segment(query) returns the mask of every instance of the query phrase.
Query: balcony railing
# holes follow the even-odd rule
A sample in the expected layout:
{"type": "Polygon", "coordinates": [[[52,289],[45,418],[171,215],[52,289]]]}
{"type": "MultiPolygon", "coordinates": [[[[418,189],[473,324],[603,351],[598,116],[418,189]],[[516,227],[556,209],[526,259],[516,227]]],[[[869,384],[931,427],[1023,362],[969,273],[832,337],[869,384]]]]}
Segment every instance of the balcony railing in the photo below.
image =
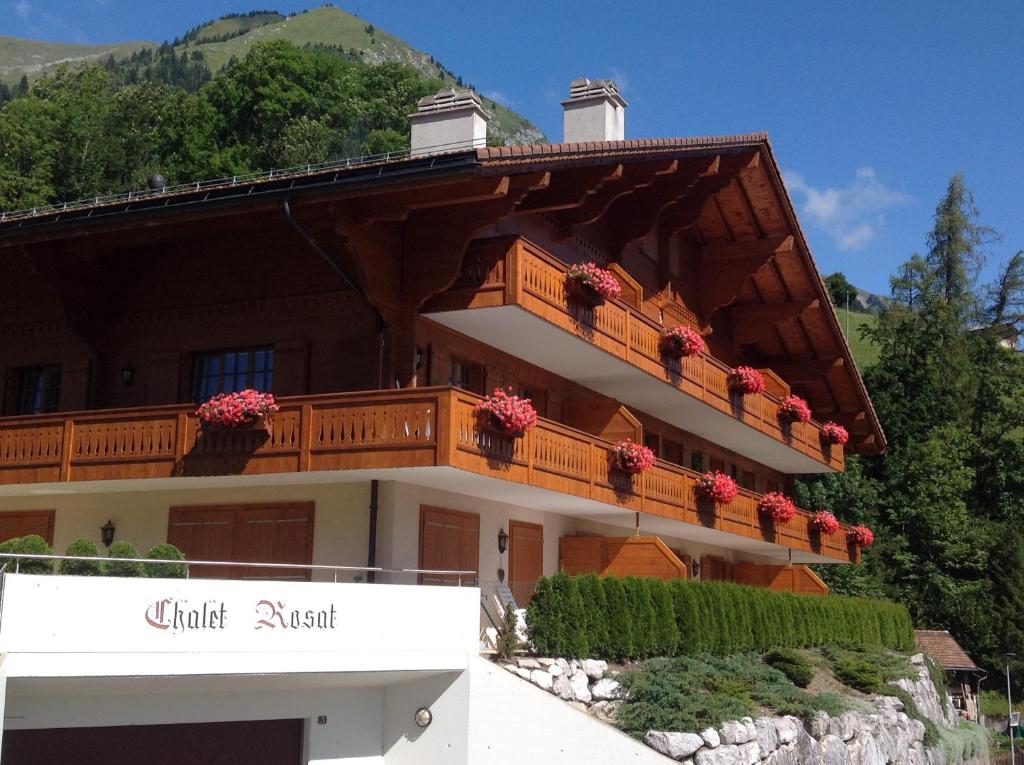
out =
{"type": "Polygon", "coordinates": [[[0,485],[199,476],[248,475],[343,470],[380,470],[442,466],[579,497],[615,507],[651,514],[846,561],[857,559],[857,549],[845,546],[845,528],[833,536],[818,536],[809,528],[809,514],[803,511],[786,524],[765,524],[757,514],[758,494],[742,491],[729,506],[704,506],[693,491],[698,473],[660,460],[648,473],[633,477],[612,469],[610,459],[611,442],[545,419],[519,440],[479,430],[474,412],[479,396],[450,388],[413,389],[284,398],[267,431],[204,431],[190,406],[172,406],[0,419],[0,485]]]}
{"type": "Polygon", "coordinates": [[[676,360],[665,357],[658,351],[663,326],[624,301],[610,300],[594,309],[568,299],[565,287],[567,265],[521,237],[504,251],[484,250],[468,256],[460,277],[449,291],[430,302],[426,313],[507,306],[517,306],[588,342],[725,414],[831,468],[842,470],[844,462],[843,447],[830,447],[821,441],[821,426],[818,422],[782,424],[777,417],[781,398],[770,393],[745,395],[740,403],[730,393],[728,382],[731,368],[707,353],[676,360]]]}

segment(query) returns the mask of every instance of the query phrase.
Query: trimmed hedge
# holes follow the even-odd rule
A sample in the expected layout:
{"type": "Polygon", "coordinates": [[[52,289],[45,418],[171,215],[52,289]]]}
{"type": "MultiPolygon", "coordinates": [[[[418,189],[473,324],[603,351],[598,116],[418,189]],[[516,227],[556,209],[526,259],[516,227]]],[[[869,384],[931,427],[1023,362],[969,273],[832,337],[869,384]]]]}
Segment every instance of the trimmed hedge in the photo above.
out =
{"type": "Polygon", "coordinates": [[[915,648],[911,620],[906,607],[889,601],[850,597],[801,595],[721,582],[697,583],[685,580],[659,581],[653,579],[558,575],[540,580],[527,616],[530,641],[540,654],[580,658],[582,648],[589,648],[592,655],[615,661],[663,656],[707,653],[721,655],[785,648],[836,646],[909,652],[915,648]]]}
{"type": "Polygon", "coordinates": [[[44,559],[3,559],[2,553],[51,555],[53,550],[40,535],[31,534],[26,536],[7,540],[0,544],[0,560],[7,563],[7,570],[12,573],[16,571],[25,574],[51,574],[53,570],[53,561],[44,559]]]}
{"type": "Polygon", "coordinates": [[[142,563],[136,560],[140,558],[138,550],[130,543],[124,540],[115,541],[109,548],[108,553],[109,558],[133,559],[129,561],[121,561],[117,560],[105,562],[103,575],[117,577],[142,577],[144,573],[142,563]]]}

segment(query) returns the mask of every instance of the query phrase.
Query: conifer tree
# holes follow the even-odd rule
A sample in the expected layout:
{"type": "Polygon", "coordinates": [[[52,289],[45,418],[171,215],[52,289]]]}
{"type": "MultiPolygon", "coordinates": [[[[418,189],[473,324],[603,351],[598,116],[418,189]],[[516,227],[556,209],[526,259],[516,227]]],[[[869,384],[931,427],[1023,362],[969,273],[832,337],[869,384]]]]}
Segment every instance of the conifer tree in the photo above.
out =
{"type": "Polygon", "coordinates": [[[608,577],[601,580],[607,604],[609,639],[608,659],[615,661],[620,661],[636,655],[633,640],[633,619],[626,593],[622,580],[616,577],[608,577]]]}
{"type": "Polygon", "coordinates": [[[590,649],[590,655],[600,658],[606,657],[610,652],[608,617],[608,606],[603,587],[598,577],[594,574],[585,574],[575,578],[582,601],[585,632],[590,649]]]}

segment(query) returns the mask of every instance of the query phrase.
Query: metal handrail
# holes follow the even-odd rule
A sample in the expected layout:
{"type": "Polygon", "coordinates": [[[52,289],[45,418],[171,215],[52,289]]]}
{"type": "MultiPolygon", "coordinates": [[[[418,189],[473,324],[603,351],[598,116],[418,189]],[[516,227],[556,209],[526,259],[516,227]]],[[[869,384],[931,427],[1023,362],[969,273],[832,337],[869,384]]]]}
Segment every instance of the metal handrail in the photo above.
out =
{"type": "Polygon", "coordinates": [[[331,571],[336,574],[341,571],[372,573],[390,573],[421,574],[443,576],[458,576],[460,586],[463,576],[475,576],[479,572],[467,570],[401,569],[389,569],[381,567],[353,566],[346,566],[323,564],[306,564],[255,562],[158,559],[64,555],[50,554],[0,553],[0,559],[5,561],[0,571],[2,574],[8,563],[7,559],[14,559],[15,573],[19,573],[20,560],[37,560],[119,562],[150,564],[185,565],[187,575],[190,565],[253,568],[317,570],[331,571]]]}

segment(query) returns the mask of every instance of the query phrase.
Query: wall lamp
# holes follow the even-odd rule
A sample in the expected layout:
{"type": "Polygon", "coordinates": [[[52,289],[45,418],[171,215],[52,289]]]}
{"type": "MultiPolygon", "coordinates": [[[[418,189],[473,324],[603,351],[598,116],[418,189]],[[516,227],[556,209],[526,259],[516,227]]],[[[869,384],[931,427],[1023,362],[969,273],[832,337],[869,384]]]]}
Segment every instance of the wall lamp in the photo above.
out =
{"type": "Polygon", "coordinates": [[[498,534],[498,548],[499,554],[503,554],[506,552],[508,543],[509,536],[502,527],[498,534]]]}
{"type": "Polygon", "coordinates": [[[422,706],[421,708],[417,709],[414,715],[414,721],[417,726],[421,728],[426,728],[432,723],[432,713],[430,709],[422,706]]]}
{"type": "Polygon", "coordinates": [[[109,519],[107,523],[100,528],[101,534],[101,541],[108,549],[113,542],[116,528],[109,519]]]}
{"type": "Polygon", "coordinates": [[[129,386],[133,383],[135,376],[135,368],[133,364],[128,363],[121,368],[121,380],[124,385],[129,386]]]}

